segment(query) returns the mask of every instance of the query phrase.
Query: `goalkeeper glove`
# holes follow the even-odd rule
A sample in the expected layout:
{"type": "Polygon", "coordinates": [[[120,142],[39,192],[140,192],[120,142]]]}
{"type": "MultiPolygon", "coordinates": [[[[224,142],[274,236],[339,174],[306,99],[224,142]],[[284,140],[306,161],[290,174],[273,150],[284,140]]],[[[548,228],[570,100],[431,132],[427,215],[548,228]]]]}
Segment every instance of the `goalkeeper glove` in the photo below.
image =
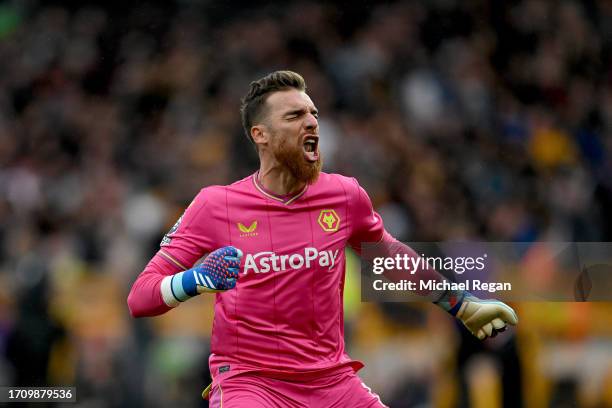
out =
{"type": "Polygon", "coordinates": [[[240,250],[232,246],[226,246],[218,249],[209,254],[202,263],[190,269],[165,278],[162,282],[161,289],[162,295],[166,304],[171,305],[178,305],[178,302],[182,302],[194,296],[207,292],[222,292],[231,289],[235,287],[238,276],[241,259],[243,255],[240,250]]]}
{"type": "Polygon", "coordinates": [[[473,335],[482,340],[488,337],[495,337],[497,333],[505,330],[507,324],[517,325],[518,318],[514,310],[509,306],[502,302],[495,300],[482,300],[467,292],[456,293],[448,292],[435,304],[437,304],[451,314],[459,319],[473,335]]]}

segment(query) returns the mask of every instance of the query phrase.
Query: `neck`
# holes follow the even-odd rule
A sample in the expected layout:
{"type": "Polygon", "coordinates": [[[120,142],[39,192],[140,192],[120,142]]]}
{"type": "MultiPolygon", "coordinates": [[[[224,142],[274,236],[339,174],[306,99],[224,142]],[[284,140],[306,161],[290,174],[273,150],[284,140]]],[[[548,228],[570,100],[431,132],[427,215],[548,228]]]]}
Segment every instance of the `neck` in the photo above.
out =
{"type": "Polygon", "coordinates": [[[287,169],[276,162],[274,163],[266,163],[262,161],[258,175],[258,181],[265,189],[276,195],[282,196],[297,193],[303,189],[306,183],[298,180],[287,169]]]}

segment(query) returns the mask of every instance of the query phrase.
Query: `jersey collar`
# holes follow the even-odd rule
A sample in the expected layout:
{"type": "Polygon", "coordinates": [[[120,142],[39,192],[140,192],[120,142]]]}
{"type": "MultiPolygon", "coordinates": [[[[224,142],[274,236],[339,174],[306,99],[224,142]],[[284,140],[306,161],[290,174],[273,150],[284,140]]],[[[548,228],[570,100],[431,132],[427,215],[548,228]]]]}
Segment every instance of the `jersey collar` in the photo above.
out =
{"type": "Polygon", "coordinates": [[[252,175],[253,183],[257,190],[258,190],[266,197],[271,199],[282,203],[288,205],[292,203],[303,195],[306,191],[308,187],[307,183],[302,190],[295,194],[281,195],[276,195],[269,191],[259,182],[258,178],[259,170],[252,175]]]}

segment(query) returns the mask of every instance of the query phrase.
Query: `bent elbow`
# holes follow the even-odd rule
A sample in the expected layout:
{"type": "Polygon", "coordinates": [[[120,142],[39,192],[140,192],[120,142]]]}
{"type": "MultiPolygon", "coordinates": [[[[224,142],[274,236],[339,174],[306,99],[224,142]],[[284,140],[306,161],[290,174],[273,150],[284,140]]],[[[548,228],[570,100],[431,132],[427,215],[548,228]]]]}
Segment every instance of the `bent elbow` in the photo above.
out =
{"type": "Polygon", "coordinates": [[[128,307],[131,317],[136,318],[146,316],[146,315],[141,307],[140,308],[135,296],[133,294],[131,291],[127,298],[127,303],[128,307]]]}

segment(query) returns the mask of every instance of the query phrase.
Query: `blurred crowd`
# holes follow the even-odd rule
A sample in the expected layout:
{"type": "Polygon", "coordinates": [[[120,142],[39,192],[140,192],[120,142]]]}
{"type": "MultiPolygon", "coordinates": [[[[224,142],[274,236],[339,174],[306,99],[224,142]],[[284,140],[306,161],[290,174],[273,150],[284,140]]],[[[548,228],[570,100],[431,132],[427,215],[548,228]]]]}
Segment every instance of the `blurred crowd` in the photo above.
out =
{"type": "MultiPolygon", "coordinates": [[[[124,300],[132,282],[156,250],[160,240],[202,186],[230,183],[257,170],[257,156],[241,128],[238,105],[250,82],[277,68],[301,72],[319,112],[324,170],[356,177],[370,195],[388,230],[402,241],[482,240],[501,241],[612,241],[612,3],[605,1],[458,1],[324,2],[283,1],[260,6],[245,1],[225,2],[176,0],[161,2],[5,2],[0,5],[0,357],[0,385],[75,384],[82,406],[205,406],[198,393],[209,381],[206,364],[212,297],[199,299],[157,319],[130,320],[124,300]]],[[[510,347],[523,364],[510,370],[514,378],[496,366],[479,360],[463,381],[453,381],[457,353],[467,340],[433,307],[364,304],[347,293],[348,348],[369,365],[362,376],[392,406],[450,406],[466,398],[462,388],[487,389],[485,396],[471,394],[469,406],[491,406],[509,381],[519,389],[527,406],[562,406],[564,400],[594,407],[612,403],[612,308],[606,304],[538,304],[517,306],[526,323],[504,343],[470,351],[469,355],[510,347]]]]}

